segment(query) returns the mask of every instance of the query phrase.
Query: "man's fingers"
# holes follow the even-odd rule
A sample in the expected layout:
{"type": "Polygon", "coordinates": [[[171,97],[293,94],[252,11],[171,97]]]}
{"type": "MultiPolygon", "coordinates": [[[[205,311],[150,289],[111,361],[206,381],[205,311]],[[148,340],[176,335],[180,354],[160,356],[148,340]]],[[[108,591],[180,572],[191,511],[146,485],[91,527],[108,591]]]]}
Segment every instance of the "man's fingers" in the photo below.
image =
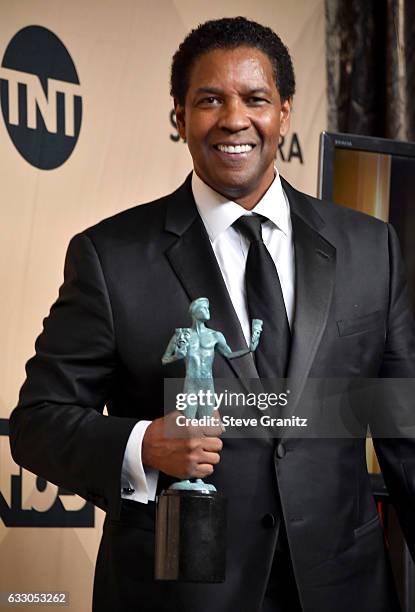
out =
{"type": "Polygon", "coordinates": [[[171,438],[190,438],[213,437],[219,437],[224,433],[225,429],[221,421],[220,415],[218,411],[213,412],[214,424],[208,425],[197,425],[197,419],[191,420],[191,423],[186,421],[186,417],[181,411],[175,410],[166,416],[164,420],[165,424],[164,436],[171,438]]]}
{"type": "Polygon", "coordinates": [[[173,421],[171,416],[155,420],[147,429],[143,438],[142,451],[142,460],[144,464],[176,477],[181,478],[202,478],[212,475],[214,467],[219,463],[223,442],[218,436],[206,436],[201,430],[198,437],[183,438],[166,436],[165,426],[173,421]]]}
{"type": "Polygon", "coordinates": [[[216,465],[220,462],[220,457],[219,453],[211,452],[204,452],[200,460],[204,462],[202,463],[207,463],[212,465],[216,465]]]}
{"type": "Polygon", "coordinates": [[[223,447],[223,443],[221,439],[216,437],[206,437],[201,439],[201,442],[203,450],[213,452],[217,452],[221,451],[223,447]]]}
{"type": "Polygon", "coordinates": [[[225,428],[221,422],[219,422],[219,424],[215,426],[208,426],[200,427],[200,434],[198,435],[202,435],[208,437],[218,437],[220,436],[226,431],[225,428]]]}
{"type": "Polygon", "coordinates": [[[196,472],[193,477],[196,478],[202,478],[202,479],[208,476],[212,475],[214,470],[212,465],[210,464],[199,464],[195,472],[196,472]]]}

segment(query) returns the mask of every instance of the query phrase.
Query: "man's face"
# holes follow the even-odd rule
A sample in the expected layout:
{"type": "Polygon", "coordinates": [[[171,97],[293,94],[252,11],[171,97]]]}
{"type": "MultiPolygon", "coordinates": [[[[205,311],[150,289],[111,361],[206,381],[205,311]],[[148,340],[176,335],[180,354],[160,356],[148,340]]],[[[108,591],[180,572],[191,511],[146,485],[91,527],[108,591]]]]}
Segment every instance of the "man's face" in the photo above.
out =
{"type": "Polygon", "coordinates": [[[235,49],[213,50],[197,58],[192,69],[184,107],[176,103],[175,108],[180,135],[186,139],[193,161],[195,171],[201,179],[217,191],[249,208],[253,207],[266,191],[274,178],[274,162],[280,135],[285,135],[289,129],[290,101],[282,103],[273,76],[271,62],[265,54],[255,48],[239,47],[235,49]]]}

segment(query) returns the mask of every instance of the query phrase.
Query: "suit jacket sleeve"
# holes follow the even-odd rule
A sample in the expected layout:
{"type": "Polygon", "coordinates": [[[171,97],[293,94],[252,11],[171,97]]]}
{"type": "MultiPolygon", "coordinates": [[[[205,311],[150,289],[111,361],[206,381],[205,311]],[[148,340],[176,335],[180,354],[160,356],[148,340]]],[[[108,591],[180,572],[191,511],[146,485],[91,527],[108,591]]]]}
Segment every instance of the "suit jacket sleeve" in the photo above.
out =
{"type": "MultiPolygon", "coordinates": [[[[385,381],[383,397],[381,401],[384,407],[382,428],[383,432],[390,418],[391,437],[374,437],[373,441],[384,478],[394,504],[412,556],[415,560],[415,439],[408,437],[393,438],[394,432],[404,435],[405,429],[409,425],[409,431],[414,431],[415,415],[415,399],[408,397],[408,391],[411,387],[403,383],[385,381]]],[[[388,379],[415,378],[415,334],[413,318],[409,302],[404,268],[397,236],[392,226],[389,226],[390,291],[388,321],[383,362],[379,376],[388,379]]]]}
{"type": "Polygon", "coordinates": [[[117,516],[120,505],[120,477],[125,448],[131,431],[138,420],[102,415],[103,409],[110,396],[116,373],[117,355],[111,306],[101,265],[92,240],[84,233],[73,238],[69,246],[65,263],[64,281],[57,300],[44,322],[44,328],[36,343],[36,354],[26,365],[27,378],[21,390],[18,405],[10,417],[10,438],[12,454],[15,461],[27,469],[91,501],[103,509],[117,516]]]}

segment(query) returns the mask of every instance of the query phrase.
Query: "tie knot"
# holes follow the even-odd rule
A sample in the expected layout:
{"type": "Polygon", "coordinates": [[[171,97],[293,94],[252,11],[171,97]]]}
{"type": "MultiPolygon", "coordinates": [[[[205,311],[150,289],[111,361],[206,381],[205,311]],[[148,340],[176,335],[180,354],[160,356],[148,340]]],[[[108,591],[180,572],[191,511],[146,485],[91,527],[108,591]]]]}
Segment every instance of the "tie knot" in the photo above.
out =
{"type": "Polygon", "coordinates": [[[251,242],[257,241],[262,242],[262,231],[261,227],[263,222],[266,220],[263,216],[255,214],[256,215],[246,215],[242,216],[232,224],[237,229],[251,242]]]}

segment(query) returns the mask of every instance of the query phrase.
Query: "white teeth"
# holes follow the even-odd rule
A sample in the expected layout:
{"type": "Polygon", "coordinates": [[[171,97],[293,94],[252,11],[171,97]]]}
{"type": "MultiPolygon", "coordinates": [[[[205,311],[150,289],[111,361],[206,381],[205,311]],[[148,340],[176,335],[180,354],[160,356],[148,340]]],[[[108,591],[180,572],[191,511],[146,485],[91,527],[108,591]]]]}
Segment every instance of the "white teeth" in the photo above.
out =
{"type": "Polygon", "coordinates": [[[249,144],[235,145],[237,146],[220,144],[216,147],[221,151],[227,153],[232,153],[237,154],[250,152],[253,148],[253,146],[249,144]]]}

